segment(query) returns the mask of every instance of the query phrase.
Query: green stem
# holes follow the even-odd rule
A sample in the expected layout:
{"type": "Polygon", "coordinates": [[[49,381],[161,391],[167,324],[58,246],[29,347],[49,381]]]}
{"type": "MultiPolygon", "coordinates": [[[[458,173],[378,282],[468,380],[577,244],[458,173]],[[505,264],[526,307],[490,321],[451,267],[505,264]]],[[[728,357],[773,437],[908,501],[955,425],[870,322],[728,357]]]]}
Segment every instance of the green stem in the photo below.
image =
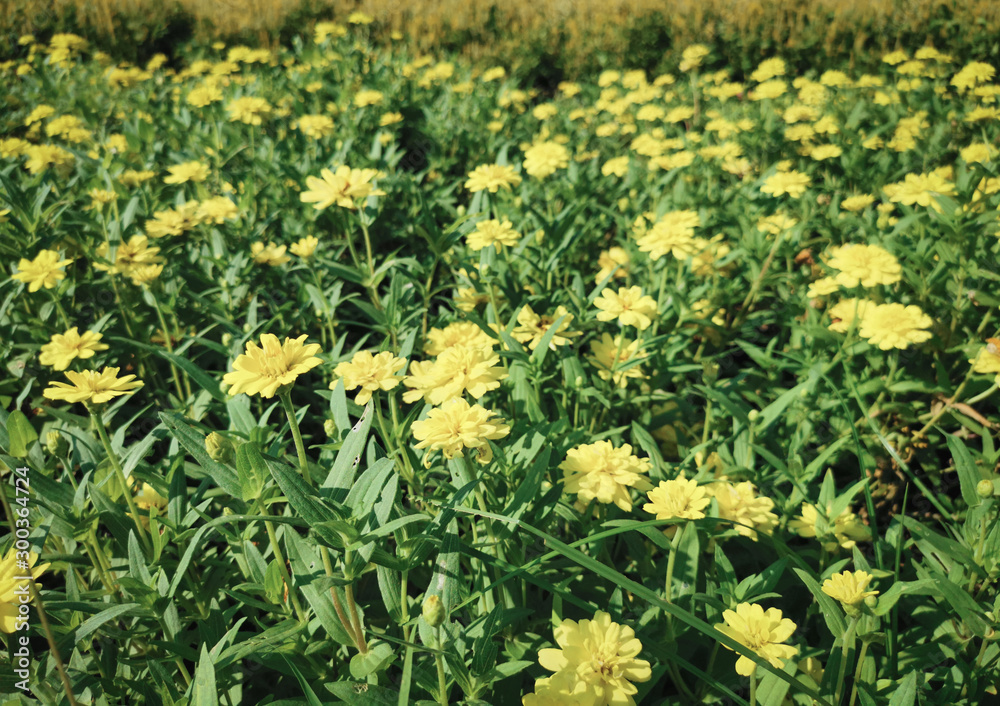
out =
{"type": "Polygon", "coordinates": [[[436,631],[437,650],[435,653],[435,661],[438,680],[439,698],[439,702],[440,706],[448,706],[448,698],[447,687],[442,650],[441,627],[437,626],[436,631]]]}
{"type": "MultiPolygon", "coordinates": [[[[281,550],[274,525],[270,520],[264,520],[265,525],[269,539],[270,544],[280,571],[282,578],[286,585],[293,608],[301,623],[307,623],[307,618],[298,599],[296,590],[293,584],[292,579],[287,568],[285,559],[281,550]]],[[[265,502],[261,499],[258,499],[258,506],[261,514],[265,516],[269,515],[265,502]]]]}
{"type": "MultiPolygon", "coordinates": [[[[168,353],[173,354],[173,349],[171,332],[167,325],[155,293],[150,288],[150,293],[164,338],[164,343],[168,353]]],[[[180,375],[176,366],[173,361],[169,361],[173,380],[179,401],[184,405],[191,394],[190,385],[188,385],[187,398],[184,394],[182,388],[180,375]]]]}
{"type": "Polygon", "coordinates": [[[847,667],[849,653],[854,643],[855,634],[859,618],[859,616],[851,617],[851,622],[843,636],[843,641],[840,667],[836,684],[835,697],[832,704],[840,704],[842,699],[843,690],[847,667]]]}
{"type": "Polygon", "coordinates": [[[88,405],[88,409],[97,429],[98,434],[111,463],[120,485],[134,522],[136,526],[137,532],[147,556],[152,556],[152,548],[148,537],[142,525],[140,516],[134,500],[132,492],[126,480],[122,467],[113,451],[104,426],[103,420],[88,405]]]}
{"type": "Polygon", "coordinates": [[[757,683],[756,674],[755,672],[750,675],[750,706],[756,706],[756,693],[757,683]]]}
{"type": "Polygon", "coordinates": [[[300,469],[304,478],[309,486],[313,485],[308,465],[308,461],[300,429],[297,420],[294,407],[291,401],[289,392],[286,390],[278,394],[286,414],[292,433],[295,445],[300,469]]]}
{"type": "Polygon", "coordinates": [[[858,691],[858,684],[860,680],[864,660],[867,650],[869,644],[868,641],[863,639],[859,653],[852,686],[851,694],[849,700],[849,706],[854,706],[858,691]]]}

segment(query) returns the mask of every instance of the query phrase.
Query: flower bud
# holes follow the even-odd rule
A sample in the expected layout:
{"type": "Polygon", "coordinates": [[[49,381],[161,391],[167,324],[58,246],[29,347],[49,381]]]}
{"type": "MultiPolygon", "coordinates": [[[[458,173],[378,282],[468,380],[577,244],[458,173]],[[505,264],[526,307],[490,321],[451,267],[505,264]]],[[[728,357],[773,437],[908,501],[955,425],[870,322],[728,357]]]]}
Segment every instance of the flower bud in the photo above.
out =
{"type": "Polygon", "coordinates": [[[422,614],[425,621],[433,628],[437,628],[447,620],[447,612],[438,595],[431,595],[426,598],[422,607],[422,614]]]}
{"type": "Polygon", "coordinates": [[[69,452],[69,444],[59,431],[49,431],[46,436],[46,448],[50,455],[58,457],[63,457],[69,452]]]}
{"type": "Polygon", "coordinates": [[[326,419],[324,422],[324,430],[325,434],[329,437],[334,437],[337,432],[337,426],[334,420],[330,419],[326,419]]]}
{"type": "Polygon", "coordinates": [[[232,464],[235,449],[231,441],[216,432],[212,432],[206,437],[205,442],[206,451],[213,460],[226,464],[232,464]]]}
{"type": "Polygon", "coordinates": [[[872,595],[865,597],[864,604],[870,609],[875,609],[878,604],[878,600],[876,596],[872,595]]]}
{"type": "Polygon", "coordinates": [[[993,496],[994,492],[994,485],[993,481],[984,479],[979,481],[976,488],[977,495],[982,498],[989,498],[993,496]]]}
{"type": "Polygon", "coordinates": [[[232,334],[228,332],[224,332],[221,338],[222,345],[228,347],[232,340],[232,334]]]}
{"type": "Polygon", "coordinates": [[[759,417],[760,415],[757,409],[753,409],[748,412],[748,418],[750,422],[755,422],[759,417]]]}

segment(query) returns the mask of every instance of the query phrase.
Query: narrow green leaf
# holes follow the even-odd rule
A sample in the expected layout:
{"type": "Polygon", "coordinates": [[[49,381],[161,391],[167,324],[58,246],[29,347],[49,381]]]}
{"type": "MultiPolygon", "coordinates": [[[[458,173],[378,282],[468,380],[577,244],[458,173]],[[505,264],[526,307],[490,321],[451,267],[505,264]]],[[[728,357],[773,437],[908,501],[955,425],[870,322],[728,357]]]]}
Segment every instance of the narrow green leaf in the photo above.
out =
{"type": "Polygon", "coordinates": [[[109,621],[124,615],[136,612],[141,606],[137,603],[127,603],[114,606],[106,609],[89,618],[77,627],[75,637],[76,644],[86,639],[105,623],[109,621]]]}
{"type": "Polygon", "coordinates": [[[235,498],[242,498],[242,489],[236,473],[228,467],[212,459],[208,454],[205,448],[205,436],[198,432],[192,427],[180,416],[168,411],[163,411],[158,415],[177,440],[197,461],[206,471],[223,491],[235,498]]]}
{"type": "Polygon", "coordinates": [[[846,628],[842,610],[835,600],[823,592],[819,583],[807,572],[799,568],[793,568],[793,570],[807,587],[813,595],[820,607],[820,612],[835,639],[844,635],[846,628]]]}
{"type": "Polygon", "coordinates": [[[218,698],[215,669],[207,645],[203,643],[201,647],[201,653],[192,684],[191,706],[218,706],[218,698]]]}
{"type": "Polygon", "coordinates": [[[976,507],[983,501],[979,496],[976,489],[981,476],[973,459],[968,449],[962,441],[952,434],[945,434],[946,441],[953,457],[960,483],[960,488],[963,499],[969,507],[976,507]]]}
{"type": "Polygon", "coordinates": [[[36,432],[25,415],[19,410],[14,410],[7,418],[6,426],[9,437],[9,444],[8,453],[16,458],[23,458],[27,456],[28,448],[38,437],[36,432]]]}
{"type": "Polygon", "coordinates": [[[901,682],[893,694],[889,701],[888,706],[913,706],[916,704],[918,671],[911,671],[901,682]]]}

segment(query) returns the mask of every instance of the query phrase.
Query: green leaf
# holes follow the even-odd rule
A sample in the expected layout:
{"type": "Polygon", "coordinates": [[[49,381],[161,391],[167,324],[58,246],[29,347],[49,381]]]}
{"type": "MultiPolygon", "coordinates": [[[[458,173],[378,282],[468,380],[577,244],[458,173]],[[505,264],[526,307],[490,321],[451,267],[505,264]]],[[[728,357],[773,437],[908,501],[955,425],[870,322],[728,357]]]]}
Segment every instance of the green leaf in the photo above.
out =
{"type": "Polygon", "coordinates": [[[239,446],[236,451],[235,465],[241,488],[243,501],[250,502],[257,499],[263,490],[265,482],[269,474],[263,456],[253,443],[247,443],[239,446]]]}
{"type": "Polygon", "coordinates": [[[76,644],[86,639],[92,634],[101,626],[107,622],[114,619],[127,614],[134,613],[141,607],[139,603],[127,603],[114,606],[106,609],[89,618],[77,627],[74,640],[76,644]]]}
{"type": "Polygon", "coordinates": [[[31,425],[27,417],[19,410],[14,410],[7,418],[6,426],[9,437],[8,453],[16,458],[23,458],[27,456],[29,447],[38,437],[37,433],[31,425]]]}
{"type": "Polygon", "coordinates": [[[306,627],[292,619],[286,619],[280,623],[229,647],[220,654],[216,664],[217,669],[223,669],[245,658],[261,657],[277,650],[280,645],[290,641],[306,627]]]}
{"type": "Polygon", "coordinates": [[[942,595],[945,599],[959,615],[964,624],[977,636],[982,637],[986,634],[987,626],[983,615],[984,611],[966,591],[945,577],[939,576],[935,582],[942,595]]]}
{"type": "Polygon", "coordinates": [[[901,682],[893,694],[887,706],[914,706],[916,702],[918,671],[911,671],[901,682]]]}
{"type": "Polygon", "coordinates": [[[371,675],[385,670],[388,665],[395,659],[394,649],[387,643],[381,642],[371,647],[367,653],[363,654],[359,653],[353,656],[350,662],[350,674],[356,679],[364,679],[371,675]]]}
{"type": "Polygon", "coordinates": [[[201,653],[192,684],[191,706],[218,706],[218,696],[217,692],[215,668],[212,662],[207,645],[203,643],[201,649],[201,653]]]}
{"type": "Polygon", "coordinates": [[[315,489],[309,486],[296,470],[276,460],[266,458],[265,462],[270,471],[272,476],[278,484],[289,503],[304,520],[311,525],[340,519],[337,513],[320,499],[315,489]]]}
{"type": "Polygon", "coordinates": [[[329,473],[321,487],[334,490],[333,497],[339,501],[346,497],[348,491],[352,488],[355,476],[374,416],[373,404],[370,400],[361,417],[348,433],[329,473]]]}
{"type": "Polygon", "coordinates": [[[945,434],[946,441],[953,457],[960,483],[960,488],[963,499],[969,507],[977,507],[982,501],[977,492],[976,488],[981,477],[976,465],[968,449],[963,442],[952,434],[945,434]]]}
{"type": "Polygon", "coordinates": [[[135,346],[151,352],[172,363],[185,372],[203,389],[209,393],[216,401],[226,402],[229,396],[222,392],[219,381],[207,374],[203,368],[183,357],[170,352],[158,346],[146,344],[127,338],[112,336],[107,340],[129,346],[135,346]]]}
{"type": "Polygon", "coordinates": [[[302,673],[295,664],[294,661],[283,655],[282,657],[295,676],[303,691],[307,706],[324,706],[310,685],[309,681],[302,673]]]}
{"type": "Polygon", "coordinates": [[[820,611],[826,623],[834,638],[840,638],[846,633],[846,627],[842,610],[835,600],[822,591],[820,584],[807,572],[797,567],[792,569],[813,595],[820,607],[820,611]]]}
{"type": "Polygon", "coordinates": [[[242,489],[236,473],[228,467],[212,459],[208,454],[205,448],[205,436],[199,433],[180,416],[168,411],[164,411],[159,414],[160,418],[180,444],[196,459],[200,466],[204,468],[221,489],[234,498],[242,498],[242,489]]]}

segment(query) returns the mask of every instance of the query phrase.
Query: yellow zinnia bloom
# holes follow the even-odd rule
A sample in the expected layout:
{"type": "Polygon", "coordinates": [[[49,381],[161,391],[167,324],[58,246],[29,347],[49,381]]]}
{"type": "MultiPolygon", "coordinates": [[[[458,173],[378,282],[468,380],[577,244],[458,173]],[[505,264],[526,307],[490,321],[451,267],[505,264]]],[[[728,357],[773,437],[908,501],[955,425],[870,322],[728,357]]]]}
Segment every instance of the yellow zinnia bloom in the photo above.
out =
{"type": "Polygon", "coordinates": [[[733,522],[733,528],[741,535],[757,541],[757,529],[768,533],[778,524],[778,518],[772,511],[775,503],[769,498],[757,495],[754,485],[748,481],[733,484],[727,481],[707,485],[707,490],[717,500],[720,518],[733,522]]]}
{"type": "Polygon", "coordinates": [[[1000,339],[989,338],[986,345],[980,349],[975,358],[969,361],[973,367],[973,372],[984,374],[996,374],[996,381],[1000,381],[1000,339]]]}
{"type": "Polygon", "coordinates": [[[594,305],[601,310],[597,315],[598,321],[611,321],[616,319],[621,326],[634,326],[643,331],[651,325],[653,317],[658,315],[657,305],[651,296],[643,295],[641,287],[634,286],[629,288],[620,288],[616,294],[612,288],[605,288],[599,297],[594,301],[594,305]]]}
{"type": "Polygon", "coordinates": [[[355,199],[364,199],[371,195],[382,195],[381,191],[375,190],[371,182],[378,174],[377,170],[369,169],[353,169],[343,164],[334,172],[328,169],[322,169],[320,178],[310,176],[306,178],[307,191],[300,193],[300,200],[305,203],[313,203],[316,210],[323,210],[334,204],[346,209],[356,209],[355,199]]]}
{"type": "Polygon", "coordinates": [[[495,244],[498,250],[505,246],[512,247],[520,240],[520,234],[512,228],[511,221],[492,220],[479,221],[476,225],[475,230],[466,235],[466,245],[473,251],[478,251],[495,244]]]}
{"type": "Polygon", "coordinates": [[[521,183],[522,179],[511,166],[495,164],[485,164],[477,167],[470,173],[464,185],[472,193],[487,190],[491,193],[496,193],[500,187],[510,191],[512,187],[517,186],[521,183]]]}
{"type": "Polygon", "coordinates": [[[865,571],[857,571],[853,572],[845,571],[839,574],[835,574],[825,581],[822,586],[822,591],[826,594],[839,601],[848,609],[854,608],[868,597],[877,595],[880,591],[866,591],[868,586],[874,577],[865,571]]]}
{"type": "MultiPolygon", "coordinates": [[[[345,391],[361,387],[354,400],[359,405],[366,405],[375,391],[393,389],[403,380],[402,376],[396,375],[406,364],[407,360],[395,356],[390,352],[380,352],[373,356],[370,351],[358,351],[350,361],[341,362],[334,370],[334,375],[343,380],[345,391]]],[[[334,389],[336,380],[330,384],[330,389],[334,389]]]]}
{"type": "Polygon", "coordinates": [[[164,178],[164,183],[169,184],[181,184],[189,181],[194,182],[201,182],[206,180],[209,175],[209,166],[196,160],[172,166],[167,169],[170,175],[164,178]]]}
{"type": "Polygon", "coordinates": [[[410,403],[422,398],[429,404],[438,405],[452,398],[461,396],[466,392],[477,399],[500,386],[500,381],[508,377],[508,373],[500,364],[499,355],[489,346],[453,346],[444,350],[435,361],[414,362],[411,366],[411,374],[402,381],[411,389],[403,394],[404,402],[410,403]]]}
{"type": "Polygon", "coordinates": [[[517,321],[518,325],[512,332],[512,337],[520,343],[527,343],[530,350],[534,351],[539,345],[551,326],[560,318],[565,317],[554,334],[549,344],[549,350],[555,350],[557,346],[570,344],[570,338],[581,335],[579,331],[568,331],[573,319],[573,315],[568,313],[565,307],[559,305],[553,314],[540,315],[534,312],[530,305],[525,305],[518,314],[517,321]]]}
{"type": "Polygon", "coordinates": [[[279,246],[271,242],[265,243],[258,241],[251,244],[251,252],[255,263],[260,265],[277,266],[289,262],[290,258],[285,253],[288,247],[283,245],[279,246]]]}
{"type": "MultiPolygon", "coordinates": [[[[681,519],[700,519],[705,517],[704,510],[711,502],[711,496],[705,487],[698,484],[695,480],[685,478],[682,473],[677,478],[659,482],[658,486],[647,492],[649,502],[643,505],[643,510],[654,515],[656,520],[681,519]]],[[[676,527],[665,528],[666,533],[672,535],[676,527]]]]}
{"type": "Polygon", "coordinates": [[[871,287],[880,284],[892,284],[902,279],[902,269],[898,260],[889,252],[877,245],[859,245],[849,244],[832,248],[830,252],[829,266],[839,271],[836,280],[841,286],[850,288],[858,286],[871,287]]]}
{"type": "Polygon", "coordinates": [[[440,407],[431,409],[426,419],[415,422],[411,426],[414,437],[419,441],[415,448],[428,450],[425,456],[425,466],[429,454],[440,449],[447,459],[464,457],[464,449],[477,449],[477,462],[485,464],[492,460],[493,453],[487,440],[496,440],[507,436],[511,428],[501,419],[495,416],[493,412],[478,405],[471,405],[462,398],[455,398],[446,402],[440,407]]]}
{"type": "Polygon", "coordinates": [[[445,350],[453,346],[486,347],[492,347],[497,341],[475,323],[466,321],[452,322],[443,329],[431,328],[427,334],[427,341],[424,346],[424,352],[430,356],[438,356],[445,350]]]}
{"type": "MultiPolygon", "coordinates": [[[[586,683],[593,697],[592,706],[635,706],[633,696],[638,691],[633,682],[646,682],[652,677],[650,663],[637,657],[643,649],[632,628],[613,622],[609,614],[599,610],[592,620],[563,620],[553,633],[558,647],[539,650],[539,664],[544,668],[555,673],[551,679],[566,679],[565,675],[574,674],[578,680],[586,683]]],[[[574,703],[570,697],[559,703],[570,704],[574,703]]]]}
{"type": "Polygon", "coordinates": [[[103,334],[92,331],[86,331],[81,337],[77,327],[72,327],[63,334],[56,334],[52,336],[50,342],[42,346],[40,350],[39,362],[43,365],[52,367],[58,371],[65,370],[75,358],[86,359],[92,357],[97,351],[108,349],[108,345],[99,342],[103,334]]]}
{"type": "Polygon", "coordinates": [[[625,249],[617,246],[615,246],[601,252],[598,258],[598,264],[601,268],[595,276],[595,283],[599,283],[614,272],[614,278],[623,278],[627,277],[629,273],[628,266],[630,262],[630,257],[625,249]]]}
{"type": "Polygon", "coordinates": [[[651,461],[633,455],[631,445],[625,444],[616,449],[610,441],[603,440],[590,444],[584,444],[569,450],[565,459],[558,467],[563,471],[564,491],[576,495],[581,503],[585,504],[595,499],[604,504],[614,503],[623,510],[631,512],[632,502],[629,489],[634,488],[642,492],[649,490],[653,487],[646,476],[651,467],[651,461]]]}
{"type": "Polygon", "coordinates": [[[927,330],[933,324],[933,320],[916,305],[905,306],[897,303],[876,305],[866,310],[860,324],[859,335],[873,345],[877,345],[881,350],[898,349],[906,349],[912,344],[925,342],[933,336],[932,332],[927,330]]]}
{"type": "Polygon", "coordinates": [[[806,175],[793,170],[785,172],[778,172],[767,178],[761,188],[762,192],[776,197],[787,193],[791,198],[798,198],[803,194],[810,183],[810,178],[806,175]]]}
{"type": "MultiPolygon", "coordinates": [[[[782,612],[775,608],[769,608],[766,612],[757,604],[739,603],[735,610],[726,610],[723,614],[724,624],[715,624],[716,629],[744,645],[779,669],[784,668],[784,660],[791,658],[799,651],[796,647],[783,644],[791,635],[797,627],[795,623],[786,618],[782,618],[782,612]]],[[[757,663],[742,654],[736,662],[736,672],[742,676],[752,676],[757,668],[757,663]]]]}
{"type": "Polygon", "coordinates": [[[638,353],[638,340],[631,341],[623,340],[621,336],[612,337],[604,332],[600,341],[591,341],[590,346],[593,355],[588,356],[587,360],[598,368],[598,375],[604,380],[611,380],[617,387],[626,387],[628,379],[644,378],[640,365],[632,365],[626,369],[622,369],[626,363],[647,357],[642,353],[638,353]]]}
{"type": "Polygon", "coordinates": [[[314,236],[310,235],[301,239],[290,246],[290,251],[295,255],[301,258],[306,259],[313,255],[320,241],[314,236]]]}
{"type": "Polygon", "coordinates": [[[569,152],[564,146],[555,142],[547,141],[534,144],[525,151],[524,169],[530,176],[541,179],[553,174],[556,170],[566,168],[569,162],[569,152]]]}
{"type": "Polygon", "coordinates": [[[264,398],[270,398],[283,386],[292,384],[298,376],[319,365],[323,361],[315,355],[321,350],[319,344],[305,344],[306,334],[294,339],[287,337],[282,345],[274,334],[265,333],[261,335],[260,346],[251,341],[246,342],[246,352],[238,357],[233,364],[234,370],[226,374],[222,380],[230,386],[229,392],[230,396],[245,392],[249,395],[259,394],[264,398]]]}
{"type": "Polygon", "coordinates": [[[53,382],[42,392],[45,398],[53,400],[64,400],[71,403],[81,402],[93,404],[101,404],[119,396],[129,394],[143,385],[142,381],[136,380],[136,375],[128,375],[118,378],[119,367],[105,367],[100,373],[88,370],[80,372],[68,371],[64,374],[71,384],[53,382]]]}
{"type": "MultiPolygon", "coordinates": [[[[35,581],[51,564],[35,565],[38,558],[37,554],[29,551],[27,558],[28,569],[17,568],[18,554],[22,554],[22,559],[25,554],[12,547],[0,563],[0,631],[11,634],[18,630],[20,601],[17,593],[17,589],[28,585],[27,581],[15,579],[15,577],[30,575],[35,581]]],[[[21,620],[25,620],[25,616],[21,615],[21,620]]]]}
{"type": "Polygon", "coordinates": [[[47,289],[54,288],[59,281],[65,278],[65,272],[61,269],[71,263],[72,259],[60,259],[57,251],[42,249],[32,261],[22,257],[18,264],[18,272],[14,274],[12,278],[28,284],[28,292],[34,292],[43,287],[47,289]]]}

